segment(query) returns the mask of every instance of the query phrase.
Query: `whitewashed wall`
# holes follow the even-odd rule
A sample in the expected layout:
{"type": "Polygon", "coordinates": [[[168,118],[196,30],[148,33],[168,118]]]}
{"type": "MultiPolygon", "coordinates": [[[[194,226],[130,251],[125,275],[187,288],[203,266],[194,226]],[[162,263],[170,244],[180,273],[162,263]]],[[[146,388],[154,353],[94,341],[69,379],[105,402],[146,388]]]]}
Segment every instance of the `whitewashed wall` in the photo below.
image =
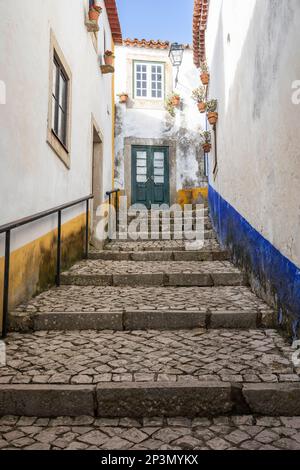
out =
{"type": "Polygon", "coordinates": [[[218,148],[218,170],[216,178],[210,171],[210,183],[222,197],[232,205],[246,220],[284,255],[300,267],[300,140],[299,136],[300,114],[300,104],[296,105],[292,103],[292,83],[300,78],[299,46],[300,42],[300,0],[211,0],[208,20],[207,41],[207,53],[211,74],[210,97],[219,99],[218,148]]]}
{"type": "Polygon", "coordinates": [[[129,60],[155,60],[167,63],[167,74],[170,78],[171,88],[167,91],[172,92],[176,70],[173,71],[168,57],[169,51],[142,47],[118,46],[116,50],[116,65],[118,72],[116,76],[116,102],[118,103],[117,93],[127,92],[129,96],[129,104],[117,104],[115,136],[115,183],[117,187],[124,188],[124,139],[128,137],[146,139],[174,139],[176,143],[177,176],[176,181],[177,190],[190,187],[206,186],[206,178],[199,174],[199,167],[203,173],[204,159],[199,139],[199,132],[205,125],[203,116],[199,112],[195,102],[191,98],[192,90],[200,84],[199,74],[193,63],[193,55],[190,49],[185,49],[182,65],[180,69],[178,85],[176,89],[182,98],[182,108],[176,111],[176,117],[172,118],[163,106],[159,110],[145,105],[138,107],[133,98],[132,67],[127,65],[129,60]]]}
{"type": "MultiPolygon", "coordinates": [[[[93,115],[103,135],[103,169],[103,192],[112,188],[112,75],[102,75],[99,66],[99,56],[96,52],[92,40],[91,34],[86,31],[85,20],[88,8],[88,0],[15,0],[11,2],[0,0],[0,79],[6,83],[7,103],[0,106],[0,225],[53,207],[85,196],[91,193],[92,151],[91,116],[93,115]],[[71,166],[68,170],[46,142],[47,127],[50,33],[51,27],[72,72],[72,117],[71,140],[71,166]]],[[[24,229],[14,238],[12,250],[52,230],[57,222],[54,218],[35,225],[33,229],[24,229]]],[[[104,9],[100,20],[99,53],[103,52],[103,27],[106,31],[106,47],[111,48],[111,36],[109,22],[104,9]]],[[[84,206],[67,212],[64,217],[65,221],[83,212],[84,206]]]]}

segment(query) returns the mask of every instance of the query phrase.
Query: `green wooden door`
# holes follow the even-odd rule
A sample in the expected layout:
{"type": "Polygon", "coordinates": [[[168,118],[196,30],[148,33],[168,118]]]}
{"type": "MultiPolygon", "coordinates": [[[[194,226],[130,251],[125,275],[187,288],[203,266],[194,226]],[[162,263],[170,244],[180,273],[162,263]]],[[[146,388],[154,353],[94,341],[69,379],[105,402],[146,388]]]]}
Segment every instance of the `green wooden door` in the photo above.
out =
{"type": "Polygon", "coordinates": [[[169,151],[168,147],[135,146],[132,149],[132,204],[142,204],[150,209],[152,204],[170,204],[169,187],[169,151]]]}

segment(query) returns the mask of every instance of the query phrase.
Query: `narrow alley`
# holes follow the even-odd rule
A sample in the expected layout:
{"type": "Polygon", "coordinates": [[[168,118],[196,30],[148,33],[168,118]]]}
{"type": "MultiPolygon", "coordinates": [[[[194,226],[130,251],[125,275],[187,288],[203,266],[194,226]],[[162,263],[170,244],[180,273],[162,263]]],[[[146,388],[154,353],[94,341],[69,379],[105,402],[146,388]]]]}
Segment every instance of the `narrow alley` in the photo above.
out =
{"type": "Polygon", "coordinates": [[[187,455],[191,451],[284,451],[300,450],[300,320],[299,155],[300,63],[298,59],[300,8],[299,0],[243,0],[189,0],[185,2],[165,2],[157,19],[147,1],[99,0],[42,0],[15,0],[14,6],[0,0],[0,70],[0,451],[97,451],[96,458],[111,450],[110,457],[124,455],[115,451],[159,452],[163,455],[187,455]],[[62,19],[73,17],[69,24],[62,19]]]}

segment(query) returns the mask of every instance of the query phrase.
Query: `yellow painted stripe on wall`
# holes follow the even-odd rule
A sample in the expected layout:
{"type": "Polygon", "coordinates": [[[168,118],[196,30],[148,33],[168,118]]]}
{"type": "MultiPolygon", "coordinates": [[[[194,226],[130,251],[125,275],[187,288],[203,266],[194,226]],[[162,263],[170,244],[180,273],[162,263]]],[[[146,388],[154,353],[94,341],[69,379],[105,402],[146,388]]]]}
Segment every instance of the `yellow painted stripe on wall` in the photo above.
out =
{"type": "MultiPolygon", "coordinates": [[[[47,288],[48,285],[54,284],[56,267],[56,252],[57,230],[54,230],[12,252],[10,256],[10,276],[9,301],[10,309],[23,301],[28,299],[37,293],[47,288]]],[[[82,257],[84,246],[85,214],[82,214],[62,225],[62,265],[67,266],[78,259],[82,257]]],[[[0,317],[2,326],[2,310],[4,267],[4,256],[0,260],[0,317]]]]}

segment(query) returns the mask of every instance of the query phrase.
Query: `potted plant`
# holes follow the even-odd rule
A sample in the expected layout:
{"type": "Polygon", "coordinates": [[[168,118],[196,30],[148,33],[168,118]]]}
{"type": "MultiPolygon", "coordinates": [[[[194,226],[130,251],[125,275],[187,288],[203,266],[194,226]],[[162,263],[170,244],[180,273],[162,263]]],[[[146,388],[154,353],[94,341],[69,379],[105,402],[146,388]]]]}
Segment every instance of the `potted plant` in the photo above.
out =
{"type": "Polygon", "coordinates": [[[218,113],[216,112],[218,104],[217,100],[214,99],[207,102],[207,114],[208,120],[211,125],[215,125],[217,123],[218,119],[218,113]]]}
{"type": "Polygon", "coordinates": [[[102,10],[101,6],[100,5],[100,1],[95,0],[89,10],[89,20],[97,23],[102,10]]]}
{"type": "Polygon", "coordinates": [[[174,107],[172,96],[171,96],[169,97],[168,97],[165,103],[165,108],[172,117],[175,117],[175,105],[174,107]]]}
{"type": "Polygon", "coordinates": [[[205,153],[209,153],[211,150],[211,132],[209,131],[204,131],[202,132],[201,133],[201,139],[202,147],[205,153]]]}
{"type": "Polygon", "coordinates": [[[206,88],[203,86],[201,86],[192,91],[192,98],[197,102],[198,108],[201,113],[204,113],[206,110],[206,101],[205,103],[206,95],[206,88]]]}
{"type": "Polygon", "coordinates": [[[119,94],[118,95],[120,104],[121,103],[126,103],[128,99],[128,94],[124,92],[123,92],[119,94]]]}
{"type": "Polygon", "coordinates": [[[113,66],[114,59],[115,57],[112,51],[110,50],[106,50],[108,51],[105,51],[104,57],[105,65],[113,66]]]}
{"type": "Polygon", "coordinates": [[[177,93],[173,93],[172,97],[171,95],[171,100],[174,107],[178,107],[180,105],[180,101],[181,99],[179,94],[177,93]]]}
{"type": "Polygon", "coordinates": [[[200,65],[201,73],[200,77],[203,85],[208,85],[210,80],[210,76],[208,66],[206,61],[202,61],[200,65]]]}

